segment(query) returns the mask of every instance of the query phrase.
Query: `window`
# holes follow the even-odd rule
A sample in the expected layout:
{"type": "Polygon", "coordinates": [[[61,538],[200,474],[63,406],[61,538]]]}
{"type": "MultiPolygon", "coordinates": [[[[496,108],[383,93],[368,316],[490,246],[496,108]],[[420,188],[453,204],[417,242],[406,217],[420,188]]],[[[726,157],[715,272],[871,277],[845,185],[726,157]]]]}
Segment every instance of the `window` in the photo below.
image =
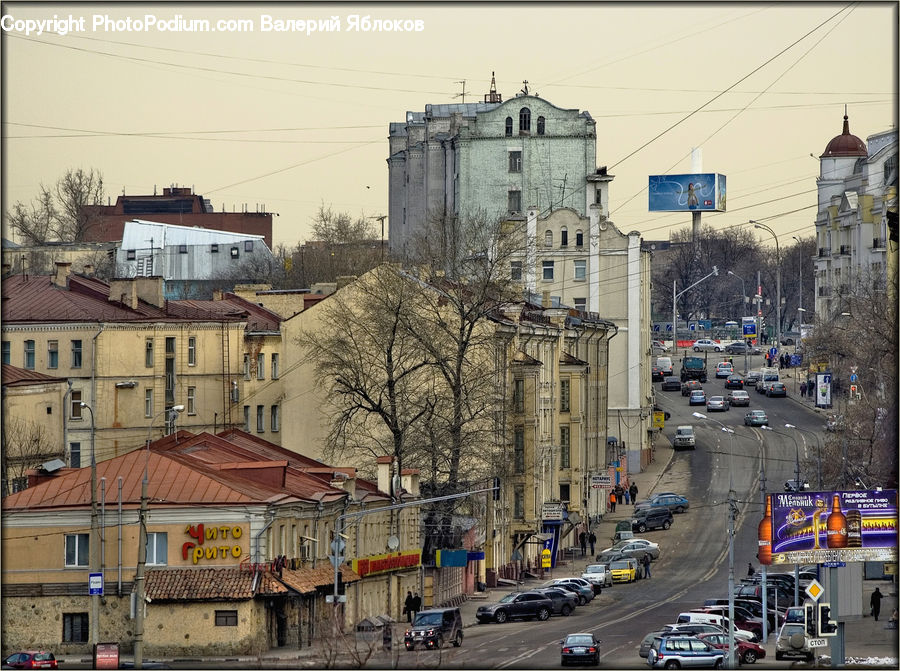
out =
{"type": "Polygon", "coordinates": [[[562,379],[560,382],[560,412],[570,412],[570,379],[562,379]]]}
{"type": "Polygon", "coordinates": [[[279,405],[272,405],[270,410],[271,420],[271,432],[277,432],[280,430],[280,426],[279,405]]]}
{"type": "Polygon", "coordinates": [[[34,370],[35,366],[35,340],[24,340],[24,368],[30,370],[34,370]]]}
{"type": "Polygon", "coordinates": [[[514,432],[514,472],[518,474],[524,473],[525,469],[524,436],[524,428],[516,428],[514,432]]]}
{"type": "Polygon", "coordinates": [[[537,120],[537,135],[545,135],[545,119],[543,116],[539,116],[537,120]]]}
{"type": "Polygon", "coordinates": [[[577,230],[575,236],[575,243],[577,247],[582,247],[583,245],[583,233],[581,230],[577,230]]]}
{"type": "Polygon", "coordinates": [[[175,351],[176,347],[175,343],[176,339],[173,337],[165,337],[165,399],[166,407],[170,407],[175,404],[175,388],[176,384],[175,375],[175,351]]]}
{"type": "Polygon", "coordinates": [[[568,425],[560,426],[560,468],[570,468],[570,429],[568,425]]]}
{"type": "Polygon", "coordinates": [[[71,340],[72,368],[81,368],[82,364],[82,342],[79,338],[79,340],[71,340]]]}
{"type": "Polygon", "coordinates": [[[178,247],[178,253],[181,254],[187,254],[188,249],[186,244],[180,244],[178,247]]]}
{"type": "Polygon", "coordinates": [[[9,365],[11,362],[11,343],[8,341],[2,341],[2,363],[9,365]]]}
{"type": "Polygon", "coordinates": [[[63,631],[62,642],[85,643],[89,641],[89,622],[88,613],[63,613],[63,631]]]}
{"type": "Polygon", "coordinates": [[[250,355],[246,352],[243,357],[243,373],[245,381],[250,379],[250,355]]]}
{"type": "Polygon", "coordinates": [[[231,247],[230,251],[230,255],[232,259],[238,259],[239,257],[239,248],[237,247],[231,247]]]}
{"type": "Polygon", "coordinates": [[[146,559],[146,565],[167,565],[167,533],[163,532],[147,532],[146,559]]]}
{"type": "Polygon", "coordinates": [[[562,227],[561,232],[561,236],[560,247],[568,247],[568,232],[566,227],[562,227]]]}
{"type": "Polygon", "coordinates": [[[191,335],[188,339],[188,345],[187,362],[189,366],[196,366],[196,337],[191,335]]]}
{"type": "Polygon", "coordinates": [[[515,412],[519,413],[523,413],[525,409],[524,390],[524,379],[515,379],[513,385],[513,407],[515,412]]]}
{"type": "Polygon", "coordinates": [[[187,389],[187,404],[186,411],[188,415],[195,415],[196,413],[195,403],[196,387],[190,385],[187,389]]]}
{"type": "Polygon", "coordinates": [[[211,244],[211,250],[210,248],[211,253],[218,253],[219,251],[219,245],[217,244],[211,244]]]}
{"type": "Polygon", "coordinates": [[[544,246],[550,248],[553,244],[553,234],[551,230],[546,230],[544,236],[544,246]]]}
{"type": "Polygon", "coordinates": [[[530,131],[531,116],[530,109],[526,107],[520,108],[519,117],[519,130],[520,134],[525,133],[529,133],[530,131]]]}
{"type": "Polygon", "coordinates": [[[48,343],[48,368],[53,369],[58,368],[58,340],[49,340],[48,343]]]}
{"type": "Polygon", "coordinates": [[[271,377],[273,380],[279,378],[279,356],[276,352],[271,355],[271,377]]]}
{"type": "Polygon", "coordinates": [[[512,136],[513,126],[513,121],[511,117],[506,117],[505,122],[505,136],[512,136]]]}
{"type": "Polygon", "coordinates": [[[248,240],[244,241],[244,251],[247,252],[252,252],[254,247],[254,242],[251,240],[248,240]]]}
{"type": "Polygon", "coordinates": [[[250,406],[248,405],[243,406],[244,422],[244,431],[250,433],[250,406]]]}
{"type": "Polygon", "coordinates": [[[560,501],[565,502],[571,501],[570,484],[566,483],[567,484],[560,483],[560,501]]]}
{"type": "Polygon", "coordinates": [[[153,399],[153,389],[145,389],[145,417],[152,417],[153,415],[154,404],[153,399]]]}
{"type": "Polygon", "coordinates": [[[586,310],[586,297],[577,297],[573,299],[575,309],[585,312],[586,310]]]}
{"type": "Polygon", "coordinates": [[[525,514],[524,507],[524,485],[515,485],[514,489],[513,512],[513,517],[517,519],[523,519],[525,514]]]}
{"type": "Polygon", "coordinates": [[[508,171],[511,173],[520,173],[522,170],[522,151],[508,151],[508,171]]]}
{"type": "Polygon", "coordinates": [[[261,380],[265,379],[265,356],[262,352],[257,355],[257,379],[261,380]]]}
{"type": "Polygon", "coordinates": [[[81,446],[80,442],[71,442],[69,448],[69,466],[72,468],[81,468],[81,446]]]}
{"type": "Polygon", "coordinates": [[[586,260],[574,260],[574,280],[586,280],[586,260]]]}
{"type": "Polygon", "coordinates": [[[87,567],[89,559],[89,541],[90,535],[87,532],[78,534],[65,534],[65,567],[87,567]]]}
{"type": "Polygon", "coordinates": [[[126,251],[126,260],[135,260],[136,258],[136,250],[132,249],[130,249],[126,251]]]}
{"type": "Polygon", "coordinates": [[[542,263],[542,280],[554,280],[554,261],[550,260],[543,260],[542,263]]]}
{"type": "Polygon", "coordinates": [[[514,281],[522,281],[522,261],[511,261],[510,270],[510,279],[514,281]]]}
{"type": "Polygon", "coordinates": [[[521,212],[521,191],[517,190],[509,190],[508,193],[508,212],[514,213],[521,212]]]}
{"type": "Polygon", "coordinates": [[[256,410],[256,431],[260,433],[264,432],[265,428],[265,420],[264,413],[265,407],[262,405],[257,405],[256,410]]]}
{"type": "Polygon", "coordinates": [[[215,626],[237,626],[238,622],[236,610],[215,610],[215,626]]]}
{"type": "Polygon", "coordinates": [[[71,393],[71,404],[70,419],[82,419],[82,409],[81,405],[82,397],[82,392],[74,390],[71,393]]]}
{"type": "Polygon", "coordinates": [[[148,338],[145,342],[145,367],[152,368],[154,365],[154,347],[153,340],[148,338]]]}

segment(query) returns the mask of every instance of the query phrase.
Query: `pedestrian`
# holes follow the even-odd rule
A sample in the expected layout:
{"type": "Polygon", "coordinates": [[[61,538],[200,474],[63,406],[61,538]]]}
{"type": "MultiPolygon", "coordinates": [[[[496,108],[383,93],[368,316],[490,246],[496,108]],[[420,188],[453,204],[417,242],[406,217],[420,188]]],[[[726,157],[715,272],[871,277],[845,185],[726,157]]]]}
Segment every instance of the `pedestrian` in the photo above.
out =
{"type": "Polygon", "coordinates": [[[628,489],[624,489],[624,495],[625,503],[627,504],[631,504],[630,493],[630,488],[628,489]]]}
{"type": "Polygon", "coordinates": [[[755,570],[753,565],[751,561],[749,564],[748,562],[748,577],[753,577],[755,573],[755,570]]]}
{"type": "Polygon", "coordinates": [[[880,591],[878,587],[876,587],[870,598],[871,610],[872,615],[874,616],[874,620],[878,622],[878,617],[880,612],[881,600],[883,596],[880,591]]]}
{"type": "Polygon", "coordinates": [[[581,549],[582,556],[586,556],[587,535],[584,530],[579,535],[579,541],[581,549]]]}
{"type": "Polygon", "coordinates": [[[590,546],[590,550],[591,556],[594,556],[595,550],[595,546],[597,538],[593,530],[592,530],[588,538],[590,546]]]}
{"type": "Polygon", "coordinates": [[[614,513],[616,509],[616,495],[614,490],[610,490],[609,499],[610,511],[614,513]]]}
{"type": "Polygon", "coordinates": [[[638,488],[636,484],[633,481],[629,489],[630,494],[633,504],[637,504],[638,488]]]}
{"type": "Polygon", "coordinates": [[[614,491],[615,491],[616,499],[617,504],[622,504],[623,500],[624,493],[624,489],[621,484],[617,484],[614,491]]]}
{"type": "Polygon", "coordinates": [[[412,608],[413,606],[413,618],[421,610],[422,606],[422,599],[416,590],[414,594],[412,608]]]}
{"type": "Polygon", "coordinates": [[[805,397],[806,396],[807,386],[806,381],[804,381],[800,383],[800,391],[801,397],[805,397]]]}
{"type": "Polygon", "coordinates": [[[406,615],[408,624],[412,622],[413,603],[414,601],[413,596],[411,591],[408,591],[406,598],[404,602],[404,607],[403,611],[406,615]]]}
{"type": "Polygon", "coordinates": [[[644,574],[645,578],[652,578],[651,574],[650,565],[651,562],[649,553],[645,553],[642,559],[642,564],[644,568],[644,574]]]}

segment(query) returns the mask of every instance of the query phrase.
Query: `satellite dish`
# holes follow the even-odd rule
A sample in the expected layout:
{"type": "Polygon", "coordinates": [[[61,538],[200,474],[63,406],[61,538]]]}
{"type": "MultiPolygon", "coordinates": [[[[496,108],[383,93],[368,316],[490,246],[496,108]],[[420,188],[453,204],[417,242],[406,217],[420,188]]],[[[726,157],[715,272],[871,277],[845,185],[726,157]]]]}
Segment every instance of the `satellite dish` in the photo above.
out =
{"type": "Polygon", "coordinates": [[[399,538],[395,535],[391,535],[387,540],[387,547],[392,551],[396,551],[400,544],[399,538]]]}

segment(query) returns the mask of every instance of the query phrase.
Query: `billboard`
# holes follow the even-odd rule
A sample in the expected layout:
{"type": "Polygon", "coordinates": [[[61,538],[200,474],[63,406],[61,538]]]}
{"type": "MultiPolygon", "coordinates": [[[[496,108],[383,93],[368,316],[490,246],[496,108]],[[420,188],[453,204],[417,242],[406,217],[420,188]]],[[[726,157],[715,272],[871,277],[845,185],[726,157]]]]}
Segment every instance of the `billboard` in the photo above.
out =
{"type": "Polygon", "coordinates": [[[815,377],[815,406],[828,408],[832,407],[831,392],[831,373],[817,373],[815,377]]]}
{"type": "Polygon", "coordinates": [[[768,495],[771,505],[771,542],[772,564],[796,564],[859,561],[897,561],[897,490],[865,491],[786,492],[768,495]]]}
{"type": "Polygon", "coordinates": [[[716,173],[650,176],[648,191],[650,211],[726,211],[726,176],[716,173]]]}

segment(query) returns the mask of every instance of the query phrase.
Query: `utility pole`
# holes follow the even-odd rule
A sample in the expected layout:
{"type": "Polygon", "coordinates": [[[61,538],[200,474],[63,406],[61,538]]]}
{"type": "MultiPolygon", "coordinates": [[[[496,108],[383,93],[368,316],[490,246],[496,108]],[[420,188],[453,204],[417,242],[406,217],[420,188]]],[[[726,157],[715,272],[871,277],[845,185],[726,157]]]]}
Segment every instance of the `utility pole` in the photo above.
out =
{"type": "MultiPolygon", "coordinates": [[[[96,490],[97,486],[97,466],[95,454],[95,425],[93,411],[89,405],[82,401],[80,407],[89,410],[91,417],[91,431],[90,435],[91,447],[91,515],[90,520],[91,530],[89,539],[90,571],[94,574],[100,572],[100,550],[97,496],[96,490]]],[[[100,593],[95,590],[91,597],[90,633],[92,646],[99,643],[99,605],[100,593]]]]}

